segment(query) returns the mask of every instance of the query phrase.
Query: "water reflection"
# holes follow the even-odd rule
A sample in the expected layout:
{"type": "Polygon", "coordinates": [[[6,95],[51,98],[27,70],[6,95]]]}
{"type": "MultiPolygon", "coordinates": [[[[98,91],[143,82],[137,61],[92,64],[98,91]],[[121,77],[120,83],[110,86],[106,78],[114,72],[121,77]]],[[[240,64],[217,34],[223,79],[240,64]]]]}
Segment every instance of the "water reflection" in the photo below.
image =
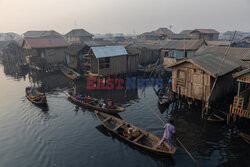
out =
{"type": "MultiPolygon", "coordinates": [[[[36,166],[53,166],[56,164],[63,167],[68,166],[111,166],[115,163],[115,166],[174,166],[178,167],[187,166],[194,166],[192,160],[188,157],[183,149],[177,144],[178,150],[176,154],[170,157],[160,157],[143,151],[128,144],[124,145],[117,137],[111,135],[96,119],[93,110],[84,108],[71,103],[63,93],[63,89],[67,87],[72,87],[73,83],[59,72],[55,71],[50,73],[45,73],[33,71],[26,71],[20,72],[15,65],[5,64],[0,67],[1,84],[0,104],[0,142],[1,146],[0,155],[1,159],[0,166],[15,166],[17,163],[27,167],[36,166]],[[26,86],[34,85],[47,95],[48,104],[47,108],[39,108],[28,101],[25,97],[24,91],[26,86]],[[94,154],[93,158],[89,157],[94,154]]],[[[77,83],[78,91],[83,94],[87,94],[99,99],[102,95],[105,99],[110,99],[126,108],[126,111],[120,114],[124,120],[144,129],[160,137],[162,136],[163,131],[161,123],[145,105],[146,104],[150,105],[165,122],[172,117],[175,121],[177,135],[196,159],[200,165],[205,167],[216,166],[237,166],[242,167],[249,165],[249,159],[250,148],[237,134],[243,129],[249,129],[249,121],[244,121],[247,123],[228,126],[224,124],[220,124],[203,121],[200,116],[201,112],[199,107],[194,107],[188,108],[187,104],[183,103],[170,103],[169,106],[158,106],[158,98],[152,88],[147,88],[144,90],[85,90],[86,84],[84,80],[81,80],[77,83]]]]}

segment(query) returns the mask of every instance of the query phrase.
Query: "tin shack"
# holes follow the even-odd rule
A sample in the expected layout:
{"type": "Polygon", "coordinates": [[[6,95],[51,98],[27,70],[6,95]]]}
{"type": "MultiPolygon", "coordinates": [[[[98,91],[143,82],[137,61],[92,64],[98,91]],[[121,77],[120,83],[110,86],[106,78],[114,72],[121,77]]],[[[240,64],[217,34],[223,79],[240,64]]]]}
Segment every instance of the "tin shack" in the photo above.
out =
{"type": "Polygon", "coordinates": [[[90,72],[92,73],[101,75],[106,76],[114,75],[125,74],[136,71],[138,66],[137,62],[138,55],[134,54],[135,55],[129,55],[124,46],[100,46],[98,47],[91,47],[89,54],[88,54],[90,58],[90,72]],[[131,64],[132,61],[135,64],[131,64]]]}

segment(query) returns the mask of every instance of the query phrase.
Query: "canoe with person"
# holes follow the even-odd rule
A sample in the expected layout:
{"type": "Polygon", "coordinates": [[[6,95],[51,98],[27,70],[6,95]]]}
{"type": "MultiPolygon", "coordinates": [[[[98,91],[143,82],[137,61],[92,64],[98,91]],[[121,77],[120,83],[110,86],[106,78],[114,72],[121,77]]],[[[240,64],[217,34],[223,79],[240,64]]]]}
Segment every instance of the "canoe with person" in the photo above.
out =
{"type": "Polygon", "coordinates": [[[84,107],[91,108],[98,111],[110,114],[117,114],[117,113],[125,111],[125,108],[115,105],[112,101],[104,102],[106,101],[102,98],[99,100],[95,98],[87,96],[79,95],[81,94],[76,94],[74,91],[74,89],[66,89],[65,91],[67,96],[74,102],[84,107]]]}
{"type": "Polygon", "coordinates": [[[33,87],[27,87],[25,90],[26,95],[27,99],[31,101],[33,103],[37,105],[45,105],[47,104],[47,100],[45,95],[38,91],[37,88],[33,87]]]}
{"type": "Polygon", "coordinates": [[[103,113],[97,112],[99,113],[95,113],[97,118],[103,125],[105,127],[110,131],[117,135],[124,140],[140,148],[148,151],[154,153],[161,155],[168,155],[175,154],[175,153],[177,149],[172,145],[171,150],[168,143],[164,141],[162,143],[159,148],[159,144],[161,141],[161,139],[153,134],[135,126],[131,124],[113,116],[103,113]]]}

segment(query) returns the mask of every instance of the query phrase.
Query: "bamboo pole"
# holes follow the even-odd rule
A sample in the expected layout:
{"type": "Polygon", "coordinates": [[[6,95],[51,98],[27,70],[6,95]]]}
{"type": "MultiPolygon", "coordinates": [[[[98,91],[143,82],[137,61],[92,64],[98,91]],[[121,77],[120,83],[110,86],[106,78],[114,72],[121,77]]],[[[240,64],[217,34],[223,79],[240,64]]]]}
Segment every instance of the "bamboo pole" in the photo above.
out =
{"type": "MultiPolygon", "coordinates": [[[[176,137],[177,142],[178,142],[190,157],[194,162],[197,166],[198,167],[199,167],[199,165],[192,155],[191,154],[186,148],[180,140],[176,137]]],[[[165,123],[159,116],[151,107],[146,104],[146,105],[155,115],[162,123],[164,126],[165,124],[165,123]]]]}
{"type": "Polygon", "coordinates": [[[202,110],[202,111],[207,107],[209,106],[209,101],[212,93],[215,87],[218,77],[219,74],[221,70],[223,64],[228,53],[230,48],[231,48],[231,46],[236,34],[236,29],[233,35],[232,40],[231,40],[229,45],[225,53],[219,68],[216,74],[216,77],[211,90],[207,99],[206,104],[202,110]]]}

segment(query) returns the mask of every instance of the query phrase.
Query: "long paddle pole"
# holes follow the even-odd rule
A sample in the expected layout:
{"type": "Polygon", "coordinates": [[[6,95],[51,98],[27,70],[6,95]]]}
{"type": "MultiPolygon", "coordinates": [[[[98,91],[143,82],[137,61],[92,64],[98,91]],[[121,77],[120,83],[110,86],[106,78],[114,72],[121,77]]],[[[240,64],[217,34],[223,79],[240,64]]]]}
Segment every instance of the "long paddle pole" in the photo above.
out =
{"type": "MultiPolygon", "coordinates": [[[[200,167],[196,160],[194,158],[191,154],[186,148],[180,140],[176,137],[176,139],[177,141],[186,152],[194,162],[197,166],[198,167],[200,167]]],[[[151,107],[146,104],[146,105],[155,115],[162,123],[164,126],[165,124],[165,123],[159,116],[151,107]]]]}

